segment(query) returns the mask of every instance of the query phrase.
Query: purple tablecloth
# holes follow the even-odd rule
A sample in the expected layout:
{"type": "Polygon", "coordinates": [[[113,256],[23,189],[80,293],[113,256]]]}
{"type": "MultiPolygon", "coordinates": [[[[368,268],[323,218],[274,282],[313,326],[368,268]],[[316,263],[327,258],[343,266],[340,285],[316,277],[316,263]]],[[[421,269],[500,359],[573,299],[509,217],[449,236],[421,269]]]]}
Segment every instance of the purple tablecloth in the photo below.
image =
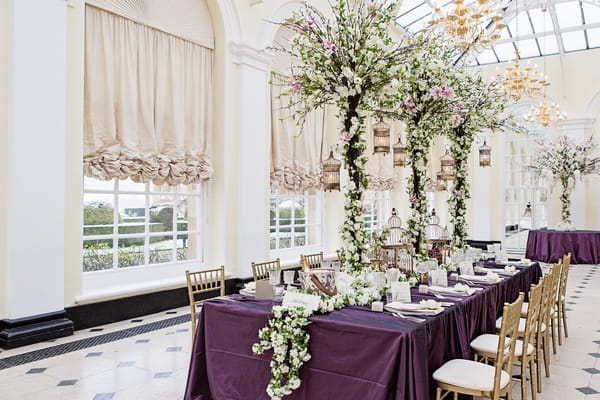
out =
{"type": "Polygon", "coordinates": [[[569,232],[546,230],[531,230],[529,232],[526,250],[526,257],[532,260],[540,261],[548,263],[554,263],[571,251],[571,264],[600,264],[600,231],[573,231],[569,232]]]}
{"type": "MultiPolygon", "coordinates": [[[[397,318],[389,313],[374,313],[363,307],[349,307],[324,315],[313,316],[309,327],[311,360],[302,367],[302,386],[284,400],[351,400],[434,399],[432,372],[450,358],[472,358],[469,341],[478,334],[495,331],[495,320],[504,303],[515,299],[520,291],[527,291],[530,284],[538,281],[542,271],[537,263],[512,277],[494,285],[485,286],[482,291],[451,306],[442,313],[420,324],[397,318]]],[[[205,303],[202,310],[194,343],[185,397],[186,400],[251,400],[268,399],[265,389],[270,378],[270,352],[261,356],[254,356],[251,350],[252,344],[257,341],[257,331],[266,324],[270,316],[271,302],[252,300],[231,301],[216,300],[205,303]]],[[[413,301],[434,297],[413,291],[413,301]]]]}

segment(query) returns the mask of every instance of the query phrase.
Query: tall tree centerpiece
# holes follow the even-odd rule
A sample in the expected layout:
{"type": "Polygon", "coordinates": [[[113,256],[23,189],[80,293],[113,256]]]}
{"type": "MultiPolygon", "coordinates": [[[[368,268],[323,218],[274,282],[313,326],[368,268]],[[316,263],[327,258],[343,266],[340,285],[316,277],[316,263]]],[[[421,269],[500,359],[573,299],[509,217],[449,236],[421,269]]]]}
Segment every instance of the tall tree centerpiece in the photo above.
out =
{"type": "Polygon", "coordinates": [[[407,182],[407,191],[410,202],[411,214],[407,222],[408,227],[407,231],[417,255],[425,255],[423,235],[428,221],[426,193],[428,158],[434,136],[447,134],[453,127],[456,121],[456,116],[462,113],[459,107],[461,100],[455,94],[463,83],[464,71],[453,64],[456,50],[438,38],[420,36],[414,39],[414,48],[404,67],[405,69],[400,86],[401,103],[394,113],[395,117],[405,122],[407,134],[406,143],[410,172],[407,182]]]}
{"type": "Polygon", "coordinates": [[[450,217],[450,223],[453,227],[452,244],[454,248],[465,249],[466,243],[468,226],[466,221],[467,201],[470,197],[468,178],[468,157],[475,139],[484,129],[503,129],[509,126],[517,127],[510,118],[501,117],[507,102],[507,98],[503,92],[498,81],[485,82],[480,76],[475,76],[464,73],[463,84],[457,90],[457,96],[460,100],[458,107],[460,111],[456,116],[454,127],[448,131],[447,135],[451,142],[450,152],[454,160],[455,177],[448,201],[450,217]]]}
{"type": "Polygon", "coordinates": [[[406,48],[393,40],[390,34],[396,14],[397,5],[395,1],[337,0],[331,4],[331,19],[327,18],[310,4],[303,3],[301,9],[281,24],[295,32],[290,41],[289,50],[275,49],[288,52],[293,58],[288,84],[289,105],[296,110],[295,118],[301,125],[307,113],[326,104],[335,104],[338,110],[337,117],[341,124],[340,130],[341,150],[344,166],[348,172],[349,181],[345,188],[345,216],[341,231],[341,255],[348,271],[355,272],[360,270],[368,263],[367,252],[369,235],[364,227],[362,211],[362,195],[368,184],[368,176],[366,172],[365,118],[376,110],[393,108],[400,100],[399,88],[406,48]]]}
{"type": "Polygon", "coordinates": [[[548,176],[561,185],[561,222],[555,227],[559,230],[574,230],[575,227],[571,220],[570,205],[570,198],[575,185],[576,178],[591,174],[600,174],[600,157],[595,155],[597,144],[592,137],[579,144],[567,136],[563,135],[551,141],[540,142],[533,159],[533,164],[527,167],[537,178],[548,176]]]}

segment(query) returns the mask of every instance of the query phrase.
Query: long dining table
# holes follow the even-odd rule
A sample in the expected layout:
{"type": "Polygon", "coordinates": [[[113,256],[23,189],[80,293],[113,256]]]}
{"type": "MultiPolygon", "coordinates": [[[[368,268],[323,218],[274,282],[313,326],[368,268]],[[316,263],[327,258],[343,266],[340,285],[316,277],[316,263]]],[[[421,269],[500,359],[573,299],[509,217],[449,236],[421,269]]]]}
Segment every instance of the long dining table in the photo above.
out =
{"type": "MultiPolygon", "coordinates": [[[[473,358],[469,342],[479,334],[495,332],[495,320],[501,313],[504,302],[513,302],[521,291],[527,292],[531,283],[537,283],[542,274],[539,264],[534,263],[528,266],[520,266],[515,274],[494,284],[468,284],[482,289],[467,297],[446,297],[442,301],[449,303],[441,314],[426,317],[424,323],[399,318],[388,312],[373,312],[367,307],[350,306],[327,314],[310,316],[311,323],[307,328],[310,335],[309,350],[312,357],[301,369],[302,385],[284,400],[365,400],[426,400],[434,398],[433,371],[451,358],[473,358]]],[[[265,389],[270,378],[270,352],[257,356],[252,354],[252,344],[258,340],[258,332],[272,316],[271,307],[276,303],[239,295],[204,302],[193,346],[184,400],[252,400],[269,399],[265,389]]],[[[424,299],[437,299],[430,293],[419,293],[418,288],[412,288],[412,302],[424,299]]],[[[457,283],[450,279],[449,286],[457,283]]]]}

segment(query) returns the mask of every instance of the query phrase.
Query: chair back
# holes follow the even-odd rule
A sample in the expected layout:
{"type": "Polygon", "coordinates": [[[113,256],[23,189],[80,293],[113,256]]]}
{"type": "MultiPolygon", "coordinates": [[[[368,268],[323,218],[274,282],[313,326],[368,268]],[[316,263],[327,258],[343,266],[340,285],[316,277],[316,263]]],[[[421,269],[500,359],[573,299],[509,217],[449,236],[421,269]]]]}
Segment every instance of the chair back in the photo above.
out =
{"type": "Polygon", "coordinates": [[[544,278],[541,278],[537,285],[532,284],[530,287],[527,313],[526,318],[525,331],[522,336],[523,346],[523,354],[526,354],[528,344],[535,343],[537,339],[538,325],[540,322],[540,318],[542,311],[542,301],[544,278]]]}
{"type": "Polygon", "coordinates": [[[281,270],[280,262],[280,258],[276,258],[275,260],[257,263],[251,262],[254,281],[269,279],[269,270],[281,270]]]}
{"type": "Polygon", "coordinates": [[[549,330],[550,324],[551,311],[554,307],[555,302],[560,271],[560,264],[556,264],[551,267],[549,272],[545,275],[543,284],[540,322],[540,332],[542,329],[542,322],[549,330]]]}
{"type": "Polygon", "coordinates": [[[307,270],[317,268],[321,268],[323,260],[323,252],[321,251],[320,253],[304,255],[300,255],[300,263],[302,267],[302,270],[307,270]]]}
{"type": "Polygon", "coordinates": [[[197,298],[199,294],[219,291],[220,296],[225,296],[225,273],[224,266],[218,267],[220,268],[191,272],[186,270],[186,277],[192,325],[192,336],[194,336],[196,328],[196,323],[197,307],[205,300],[197,298]]]}
{"type": "Polygon", "coordinates": [[[557,300],[565,299],[566,297],[567,282],[569,273],[570,262],[571,258],[571,253],[566,254],[561,261],[561,269],[559,282],[558,289],[558,295],[557,300]]]}
{"type": "MultiPolygon", "coordinates": [[[[516,300],[512,304],[505,303],[502,316],[502,323],[499,335],[496,357],[495,370],[494,385],[492,393],[492,398],[498,398],[501,391],[500,384],[501,375],[503,368],[512,377],[512,369],[514,361],[515,346],[518,338],[518,327],[525,293],[521,292],[516,300]]],[[[508,391],[512,390],[509,386],[508,391]]]]}

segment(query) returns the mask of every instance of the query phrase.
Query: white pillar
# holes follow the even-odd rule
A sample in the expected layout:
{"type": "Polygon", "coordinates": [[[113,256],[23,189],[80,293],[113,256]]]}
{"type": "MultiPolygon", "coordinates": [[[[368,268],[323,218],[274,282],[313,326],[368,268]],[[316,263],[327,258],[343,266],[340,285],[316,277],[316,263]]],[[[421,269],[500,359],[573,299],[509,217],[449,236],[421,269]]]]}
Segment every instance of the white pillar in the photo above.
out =
{"type": "Polygon", "coordinates": [[[239,277],[244,278],[252,276],[251,261],[260,262],[268,260],[269,240],[269,207],[270,135],[268,85],[269,78],[267,70],[270,63],[270,58],[260,53],[257,49],[245,44],[231,43],[230,47],[234,63],[238,65],[238,89],[239,93],[236,117],[237,121],[238,163],[237,221],[238,257],[239,277]]]}
{"type": "MultiPolygon", "coordinates": [[[[66,70],[66,2],[62,0],[11,0],[9,5],[8,58],[9,85],[8,90],[8,161],[6,165],[6,201],[8,208],[5,237],[6,263],[6,282],[0,293],[5,299],[5,315],[0,315],[0,345],[11,347],[23,344],[20,330],[23,324],[52,320],[64,316],[64,272],[65,168],[66,70]]],[[[75,213],[81,210],[68,210],[75,213]]]]}

